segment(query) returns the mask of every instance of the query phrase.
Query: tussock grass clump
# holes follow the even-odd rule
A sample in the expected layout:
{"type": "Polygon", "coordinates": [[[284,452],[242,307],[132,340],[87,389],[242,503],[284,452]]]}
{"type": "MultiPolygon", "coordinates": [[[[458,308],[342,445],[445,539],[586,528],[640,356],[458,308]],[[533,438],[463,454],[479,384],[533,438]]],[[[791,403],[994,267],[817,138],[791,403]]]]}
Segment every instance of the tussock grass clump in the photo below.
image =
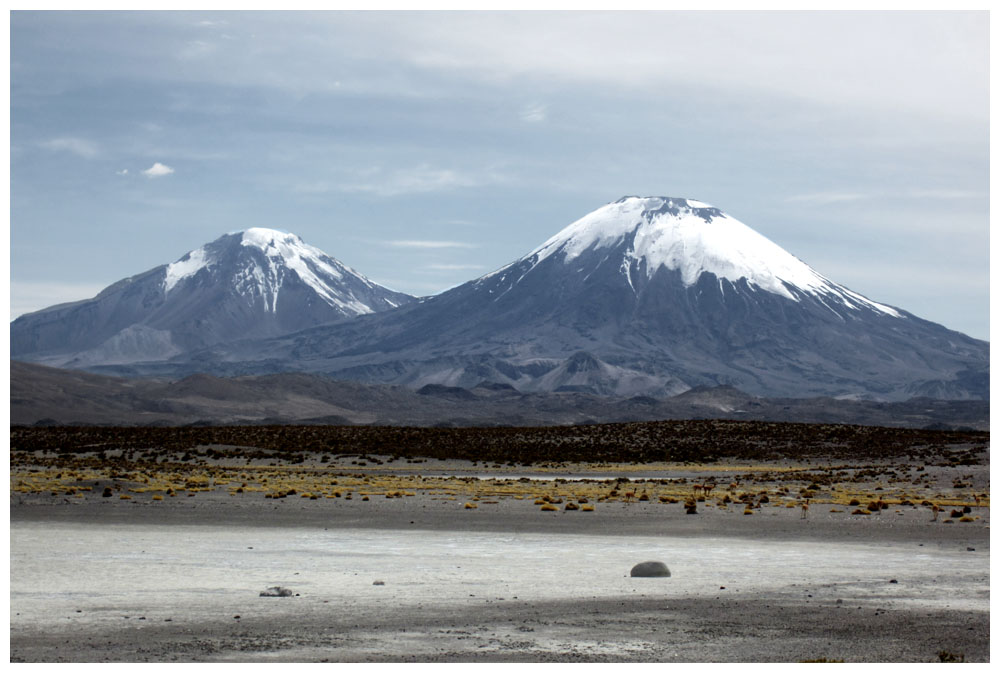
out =
{"type": "Polygon", "coordinates": [[[547,504],[543,504],[540,508],[540,511],[558,511],[558,507],[550,503],[545,503],[547,504]]]}
{"type": "Polygon", "coordinates": [[[121,500],[130,500],[133,498],[132,497],[126,494],[123,494],[119,496],[120,501],[121,500]]]}
{"type": "Polygon", "coordinates": [[[565,505],[564,509],[568,511],[575,511],[580,509],[578,505],[572,502],[567,502],[565,505]]]}
{"type": "Polygon", "coordinates": [[[850,513],[853,515],[866,515],[866,516],[871,514],[871,512],[867,510],[863,510],[859,508],[857,508],[850,513]]]}
{"type": "Polygon", "coordinates": [[[471,502],[467,502],[463,505],[465,509],[477,509],[478,507],[477,503],[471,502]]]}
{"type": "Polygon", "coordinates": [[[595,509],[593,505],[584,505],[581,509],[581,511],[587,512],[591,512],[595,511],[595,509]]]}

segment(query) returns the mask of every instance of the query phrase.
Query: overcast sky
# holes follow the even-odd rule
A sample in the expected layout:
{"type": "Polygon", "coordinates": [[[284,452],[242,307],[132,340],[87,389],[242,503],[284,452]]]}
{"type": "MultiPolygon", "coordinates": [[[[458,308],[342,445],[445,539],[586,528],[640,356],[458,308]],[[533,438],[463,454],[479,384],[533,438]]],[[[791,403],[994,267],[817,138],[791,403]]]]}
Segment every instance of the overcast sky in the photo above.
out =
{"type": "Polygon", "coordinates": [[[989,339],[989,20],[986,12],[736,13],[146,13],[11,13],[11,317],[59,302],[89,297],[114,281],[171,261],[225,233],[257,225],[290,231],[383,285],[418,295],[434,294],[515,260],[579,217],[626,194],[690,197],[710,203],[757,230],[831,279],[870,297],[979,338],[989,339]]]}

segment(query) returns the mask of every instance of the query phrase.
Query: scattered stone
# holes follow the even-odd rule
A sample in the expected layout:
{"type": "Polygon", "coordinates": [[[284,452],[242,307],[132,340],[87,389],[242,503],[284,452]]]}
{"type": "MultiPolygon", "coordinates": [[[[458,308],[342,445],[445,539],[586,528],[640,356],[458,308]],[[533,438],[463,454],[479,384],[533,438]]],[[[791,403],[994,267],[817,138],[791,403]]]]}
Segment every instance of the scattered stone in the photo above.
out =
{"type": "Polygon", "coordinates": [[[385,584],[385,582],[381,580],[376,580],[373,582],[373,586],[384,586],[385,584]]]}
{"type": "Polygon", "coordinates": [[[971,547],[967,547],[966,550],[970,552],[976,551],[975,550],[975,548],[971,547]]]}
{"type": "Polygon", "coordinates": [[[635,565],[631,570],[630,575],[633,577],[670,577],[671,573],[664,563],[657,561],[647,561],[635,565]]]}
{"type": "Polygon", "coordinates": [[[293,595],[293,592],[289,589],[277,586],[273,587],[270,587],[266,590],[259,593],[260,597],[289,597],[293,595]]]}
{"type": "Polygon", "coordinates": [[[898,584],[898,580],[896,579],[891,579],[890,578],[889,583],[895,584],[898,584]]]}

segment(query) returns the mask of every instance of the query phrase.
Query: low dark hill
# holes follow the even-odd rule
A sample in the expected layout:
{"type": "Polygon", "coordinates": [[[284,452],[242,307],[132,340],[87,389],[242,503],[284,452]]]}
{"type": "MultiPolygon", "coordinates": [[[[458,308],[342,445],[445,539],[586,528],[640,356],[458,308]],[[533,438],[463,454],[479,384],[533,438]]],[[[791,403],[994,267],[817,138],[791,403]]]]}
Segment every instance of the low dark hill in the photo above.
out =
{"type": "Polygon", "coordinates": [[[571,425],[679,419],[715,419],[854,424],[895,427],[951,429],[966,428],[985,430],[989,429],[989,403],[981,401],[953,401],[922,398],[893,403],[822,398],[794,399],[762,399],[729,387],[699,388],[668,399],[645,396],[609,397],[583,392],[524,393],[507,384],[486,383],[467,388],[430,384],[416,391],[402,386],[341,381],[313,374],[280,374],[223,378],[198,373],[179,380],[117,378],[11,361],[11,423],[15,425],[102,425],[106,426],[300,424],[443,426],[530,426],[571,425]]]}

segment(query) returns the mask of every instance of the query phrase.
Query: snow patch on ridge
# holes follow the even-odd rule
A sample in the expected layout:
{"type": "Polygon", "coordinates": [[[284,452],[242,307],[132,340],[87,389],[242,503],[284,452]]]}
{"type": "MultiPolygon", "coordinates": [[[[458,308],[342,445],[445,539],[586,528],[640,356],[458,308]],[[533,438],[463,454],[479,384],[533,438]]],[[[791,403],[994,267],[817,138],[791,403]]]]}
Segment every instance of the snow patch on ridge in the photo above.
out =
{"type": "Polygon", "coordinates": [[[558,253],[567,265],[586,251],[617,246],[631,236],[631,245],[625,254],[622,265],[623,274],[629,275],[634,261],[643,264],[648,278],[661,267],[679,271],[685,285],[692,286],[703,272],[735,282],[743,278],[753,286],[798,302],[790,287],[815,296],[836,296],[847,308],[858,309],[858,303],[890,316],[902,317],[890,307],[874,302],[827,279],[807,265],[743,223],[700,201],[654,197],[627,197],[592,212],[567,227],[520,260],[532,260],[532,267],[558,253]]]}
{"type": "Polygon", "coordinates": [[[179,260],[167,266],[164,282],[164,291],[169,292],[181,280],[195,274],[200,270],[211,264],[213,260],[204,247],[201,247],[188,253],[179,260]]]}

